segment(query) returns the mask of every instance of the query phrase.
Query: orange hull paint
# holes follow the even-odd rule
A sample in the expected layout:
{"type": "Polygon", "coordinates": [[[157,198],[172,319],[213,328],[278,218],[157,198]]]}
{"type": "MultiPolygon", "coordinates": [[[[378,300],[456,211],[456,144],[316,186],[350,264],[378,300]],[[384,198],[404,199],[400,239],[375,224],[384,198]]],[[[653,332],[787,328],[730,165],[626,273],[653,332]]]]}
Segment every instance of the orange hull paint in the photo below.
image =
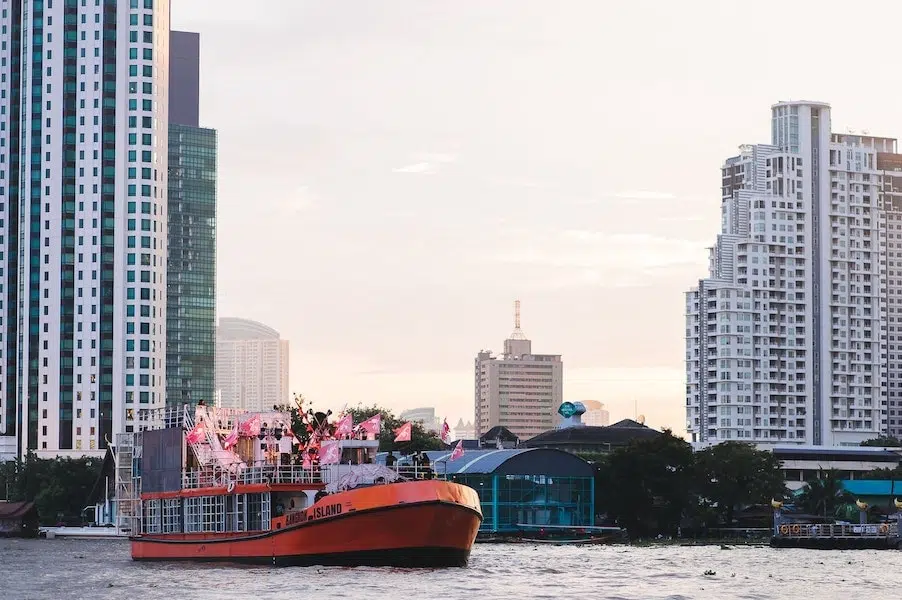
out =
{"type": "Polygon", "coordinates": [[[310,508],[273,519],[271,531],[259,532],[143,535],[132,538],[132,557],[136,560],[183,560],[245,562],[271,564],[325,564],[419,566],[428,567],[465,565],[482,519],[478,496],[473,489],[457,484],[439,481],[419,481],[367,487],[327,496],[310,508]]]}

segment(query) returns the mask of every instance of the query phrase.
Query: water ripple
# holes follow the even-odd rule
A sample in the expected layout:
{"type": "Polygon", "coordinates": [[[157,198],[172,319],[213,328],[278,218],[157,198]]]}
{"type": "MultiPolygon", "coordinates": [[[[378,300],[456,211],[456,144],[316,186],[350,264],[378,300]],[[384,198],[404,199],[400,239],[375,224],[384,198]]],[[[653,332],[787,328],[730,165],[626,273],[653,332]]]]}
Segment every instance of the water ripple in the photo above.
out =
{"type": "Polygon", "coordinates": [[[318,597],[383,599],[470,598],[603,598],[613,600],[663,600],[809,598],[815,593],[825,598],[861,597],[874,598],[894,597],[902,584],[902,574],[896,567],[899,555],[893,551],[810,551],[736,547],[733,552],[722,552],[718,546],[578,547],[569,546],[491,545],[477,546],[467,569],[424,570],[326,567],[283,568],[174,563],[162,564],[131,562],[125,541],[0,540],[0,595],[5,600],[77,600],[102,597],[106,600],[208,600],[236,597],[294,599],[315,593],[318,597]]]}

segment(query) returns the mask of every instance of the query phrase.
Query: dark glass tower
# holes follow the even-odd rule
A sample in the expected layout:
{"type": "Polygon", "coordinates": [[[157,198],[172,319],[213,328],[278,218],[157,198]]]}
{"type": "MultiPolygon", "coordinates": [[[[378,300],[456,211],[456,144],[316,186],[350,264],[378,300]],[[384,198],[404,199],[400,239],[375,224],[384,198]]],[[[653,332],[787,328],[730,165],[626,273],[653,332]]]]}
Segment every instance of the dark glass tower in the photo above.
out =
{"type": "Polygon", "coordinates": [[[166,399],[168,405],[194,404],[201,399],[212,402],[215,388],[215,318],[217,137],[216,130],[198,127],[199,34],[173,31],[170,36],[171,56],[170,68],[169,185],[167,291],[167,364],[166,399]]]}

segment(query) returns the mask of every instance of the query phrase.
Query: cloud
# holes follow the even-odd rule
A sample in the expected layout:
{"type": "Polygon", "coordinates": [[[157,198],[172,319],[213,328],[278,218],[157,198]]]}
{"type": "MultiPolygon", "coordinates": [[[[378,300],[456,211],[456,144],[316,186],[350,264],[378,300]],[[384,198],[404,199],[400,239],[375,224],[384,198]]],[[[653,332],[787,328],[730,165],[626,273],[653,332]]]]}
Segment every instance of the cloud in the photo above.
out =
{"type": "Polygon", "coordinates": [[[517,228],[505,228],[502,232],[505,250],[495,256],[495,260],[503,263],[549,267],[554,271],[543,279],[543,286],[553,288],[578,286],[627,287],[648,286],[656,279],[667,274],[669,268],[682,265],[702,266],[705,262],[704,244],[697,241],[659,236],[643,233],[614,233],[576,229],[555,231],[546,234],[517,228]]]}
{"type": "Polygon", "coordinates": [[[284,214],[296,214],[309,211],[317,207],[319,203],[319,196],[306,185],[299,185],[294,191],[291,197],[287,198],[277,205],[277,210],[284,214]]]}
{"type": "Polygon", "coordinates": [[[443,165],[454,163],[457,159],[457,154],[451,153],[420,153],[412,156],[412,160],[417,161],[402,167],[391,170],[396,173],[431,174],[437,173],[443,165]]]}
{"type": "Polygon", "coordinates": [[[438,170],[434,164],[428,162],[420,162],[393,169],[393,172],[398,173],[435,174],[438,170]]]}
{"type": "Polygon", "coordinates": [[[664,200],[675,199],[675,195],[668,192],[646,191],[627,191],[612,194],[613,197],[624,199],[645,200],[664,200]]]}

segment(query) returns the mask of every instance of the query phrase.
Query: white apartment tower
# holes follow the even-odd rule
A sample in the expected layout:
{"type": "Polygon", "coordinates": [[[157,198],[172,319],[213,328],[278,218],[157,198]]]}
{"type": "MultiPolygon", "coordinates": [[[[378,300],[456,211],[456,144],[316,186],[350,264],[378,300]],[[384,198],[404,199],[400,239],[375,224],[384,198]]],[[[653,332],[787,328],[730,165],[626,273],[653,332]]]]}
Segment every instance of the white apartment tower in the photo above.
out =
{"type": "Polygon", "coordinates": [[[102,454],[116,433],[138,429],[137,410],[165,405],[165,291],[167,223],[167,105],[169,0],[0,0],[0,366],[0,453],[14,437],[17,454],[33,449],[42,456],[102,454]]]}
{"type": "Polygon", "coordinates": [[[475,360],[475,432],[477,439],[497,425],[504,426],[524,441],[553,428],[557,417],[557,410],[563,400],[562,372],[564,367],[560,355],[541,355],[532,353],[531,344],[520,328],[519,300],[515,304],[515,328],[509,339],[504,341],[504,353],[502,357],[494,357],[490,351],[480,351],[475,360]]]}
{"type": "Polygon", "coordinates": [[[215,369],[216,387],[223,407],[260,411],[270,409],[274,406],[289,403],[288,367],[289,363],[289,342],[280,338],[279,333],[266,325],[251,320],[236,318],[221,318],[216,333],[216,356],[215,369]]]}
{"type": "Polygon", "coordinates": [[[856,445],[887,431],[887,378],[885,226],[878,153],[896,151],[893,139],[831,134],[830,105],[814,102],[781,102],[772,107],[772,144],[743,146],[739,155],[728,159],[722,169],[722,231],[710,253],[709,276],[686,294],[687,427],[695,442],[734,440],[761,443],[828,445],[856,445]]]}

